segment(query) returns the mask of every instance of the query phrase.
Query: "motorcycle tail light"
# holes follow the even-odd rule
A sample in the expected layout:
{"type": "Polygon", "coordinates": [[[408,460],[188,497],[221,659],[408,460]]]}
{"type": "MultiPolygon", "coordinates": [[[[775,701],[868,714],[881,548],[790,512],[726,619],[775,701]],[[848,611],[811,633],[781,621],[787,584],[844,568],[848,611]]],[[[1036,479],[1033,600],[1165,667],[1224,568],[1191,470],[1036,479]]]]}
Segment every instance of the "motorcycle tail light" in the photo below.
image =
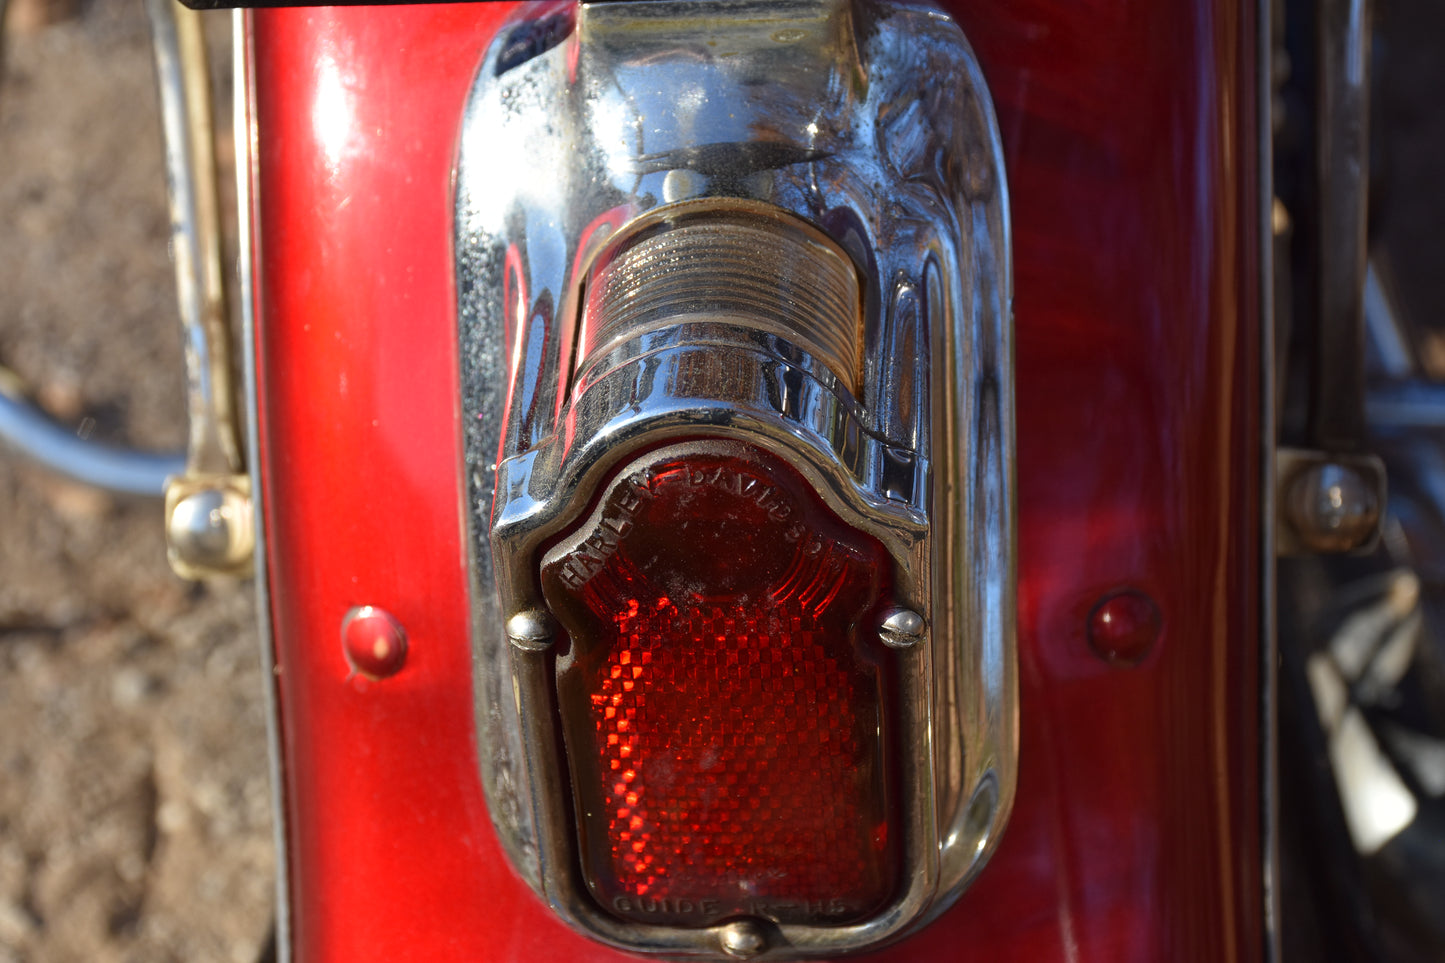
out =
{"type": "Polygon", "coordinates": [[[836,924],[862,918],[884,906],[897,885],[898,835],[890,770],[889,652],[878,640],[879,611],[888,593],[890,564],[881,544],[843,524],[795,469],[754,445],[699,442],[647,455],[616,472],[588,516],[545,554],[541,567],[543,595],[567,635],[558,655],[558,692],[585,880],[598,902],[622,919],[696,927],[741,914],[786,923],[836,924]]]}
{"type": "Polygon", "coordinates": [[[512,865],[561,920],[612,947],[677,959],[829,958],[886,944],[944,911],[991,853],[1013,800],[1016,753],[1010,277],[1002,150],[976,63],[957,27],[927,8],[884,0],[808,0],[782,5],[677,3],[581,3],[559,20],[552,6],[523,6],[478,71],[460,144],[457,181],[458,332],[472,574],[479,765],[494,826],[512,865]]]}

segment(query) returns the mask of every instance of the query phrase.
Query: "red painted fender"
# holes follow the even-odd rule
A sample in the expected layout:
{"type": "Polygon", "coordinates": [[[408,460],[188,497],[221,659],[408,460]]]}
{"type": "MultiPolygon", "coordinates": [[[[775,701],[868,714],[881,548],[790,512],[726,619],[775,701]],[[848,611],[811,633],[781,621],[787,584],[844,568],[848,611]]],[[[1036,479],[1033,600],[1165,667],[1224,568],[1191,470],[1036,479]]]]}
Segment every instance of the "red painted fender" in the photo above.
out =
{"type": "MultiPolygon", "coordinates": [[[[876,960],[1228,961],[1260,959],[1264,946],[1260,704],[1261,344],[1255,41],[1258,9],[1214,0],[1127,0],[1106,4],[1060,0],[951,4],[980,56],[997,105],[1011,187],[1015,254],[1022,755],[1016,807],[1000,848],[971,890],[944,917],[876,960]],[[1091,650],[1085,629],[1099,599],[1126,588],[1149,596],[1161,612],[1162,635],[1137,665],[1111,664],[1091,650]]],[[[451,244],[452,172],[463,105],[483,50],[511,4],[272,10],[252,12],[256,292],[261,468],[282,745],[293,954],[298,961],[619,961],[630,958],[576,935],[545,909],[507,865],[487,817],[476,761],[459,483],[458,387],[451,244]],[[351,673],[341,642],[342,618],[356,604],[383,607],[405,626],[409,648],[402,672],[378,682],[351,673]]]]}

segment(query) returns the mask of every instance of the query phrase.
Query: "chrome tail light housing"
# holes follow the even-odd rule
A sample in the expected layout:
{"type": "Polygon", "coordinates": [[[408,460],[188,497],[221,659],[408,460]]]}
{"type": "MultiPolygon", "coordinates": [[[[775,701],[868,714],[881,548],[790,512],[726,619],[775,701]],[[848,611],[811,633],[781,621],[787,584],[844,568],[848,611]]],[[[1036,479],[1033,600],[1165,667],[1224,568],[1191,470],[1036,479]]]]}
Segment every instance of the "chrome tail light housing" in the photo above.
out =
{"type": "Polygon", "coordinates": [[[1015,639],[1013,392],[1007,192],[996,124],[978,66],[958,27],[933,7],[888,1],[656,2],[531,5],[492,44],[472,89],[460,150],[455,241],[479,762],[493,820],[514,867],[559,915],[594,938],[634,951],[687,956],[789,958],[859,950],[895,939],[948,908],[995,847],[1013,802],[1018,748],[1015,639]]]}

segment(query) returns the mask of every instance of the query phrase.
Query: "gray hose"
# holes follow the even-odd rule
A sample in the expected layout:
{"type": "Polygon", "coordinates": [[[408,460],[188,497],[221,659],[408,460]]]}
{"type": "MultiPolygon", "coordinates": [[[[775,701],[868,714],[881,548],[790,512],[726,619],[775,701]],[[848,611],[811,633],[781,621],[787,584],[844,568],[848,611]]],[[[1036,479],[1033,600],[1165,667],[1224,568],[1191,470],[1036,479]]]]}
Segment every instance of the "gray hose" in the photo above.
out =
{"type": "Polygon", "coordinates": [[[0,440],[37,463],[79,482],[125,494],[159,497],[164,493],[165,478],[184,471],[185,459],[181,453],[167,454],[132,451],[81,439],[73,432],[51,420],[27,402],[0,391],[0,440]]]}

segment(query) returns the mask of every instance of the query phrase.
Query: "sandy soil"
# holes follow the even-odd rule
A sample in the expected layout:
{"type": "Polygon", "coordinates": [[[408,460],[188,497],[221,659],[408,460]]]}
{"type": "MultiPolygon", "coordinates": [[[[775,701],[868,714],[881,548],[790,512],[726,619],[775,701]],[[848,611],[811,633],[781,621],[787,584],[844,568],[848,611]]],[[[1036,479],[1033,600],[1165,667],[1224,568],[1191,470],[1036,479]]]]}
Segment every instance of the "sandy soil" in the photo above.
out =
{"type": "MultiPolygon", "coordinates": [[[[0,457],[0,963],[16,961],[256,961],[263,951],[273,915],[274,866],[258,652],[250,584],[192,586],[175,579],[165,563],[159,502],[117,500],[67,483],[8,457],[0,457]]],[[[18,375],[52,413],[95,437],[153,448],[180,447],[184,434],[180,340],[167,247],[167,219],[148,33],[140,0],[104,0],[81,5],[79,18],[10,33],[0,86],[0,366],[18,375]]],[[[221,13],[215,30],[223,53],[228,19],[221,13]]]]}

